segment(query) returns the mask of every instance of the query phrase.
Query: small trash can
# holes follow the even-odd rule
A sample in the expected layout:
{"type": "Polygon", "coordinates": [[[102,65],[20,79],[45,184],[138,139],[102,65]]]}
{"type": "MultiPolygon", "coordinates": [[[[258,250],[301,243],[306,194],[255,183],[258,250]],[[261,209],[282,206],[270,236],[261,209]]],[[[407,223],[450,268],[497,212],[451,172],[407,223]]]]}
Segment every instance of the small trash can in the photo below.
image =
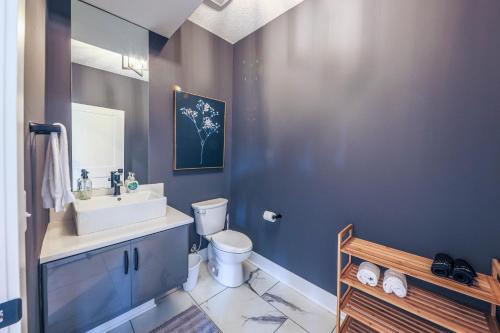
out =
{"type": "Polygon", "coordinates": [[[193,290],[197,283],[199,274],[199,270],[202,259],[202,258],[199,254],[195,253],[192,253],[188,255],[188,277],[187,281],[183,284],[183,288],[185,291],[189,291],[193,290]]]}

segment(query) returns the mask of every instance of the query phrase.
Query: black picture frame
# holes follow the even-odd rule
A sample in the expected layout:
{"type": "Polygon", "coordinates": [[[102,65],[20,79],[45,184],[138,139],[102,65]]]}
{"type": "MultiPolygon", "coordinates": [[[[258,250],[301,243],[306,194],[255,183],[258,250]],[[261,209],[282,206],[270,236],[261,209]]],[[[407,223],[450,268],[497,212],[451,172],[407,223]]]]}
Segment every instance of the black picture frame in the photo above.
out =
{"type": "Polygon", "coordinates": [[[174,170],[192,170],[197,169],[224,168],[225,150],[226,102],[216,99],[188,92],[175,90],[174,93],[174,156],[173,163],[174,170]]]}

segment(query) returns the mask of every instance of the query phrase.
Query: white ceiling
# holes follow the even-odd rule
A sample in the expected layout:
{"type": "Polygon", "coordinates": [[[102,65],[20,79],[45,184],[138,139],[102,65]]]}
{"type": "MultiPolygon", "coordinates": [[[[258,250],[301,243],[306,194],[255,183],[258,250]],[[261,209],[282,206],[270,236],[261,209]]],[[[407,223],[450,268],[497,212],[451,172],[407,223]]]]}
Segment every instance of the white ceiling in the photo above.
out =
{"type": "Polygon", "coordinates": [[[169,38],[185,21],[201,3],[202,0],[106,0],[83,0],[86,2],[152,31],[169,38]]]}
{"type": "Polygon", "coordinates": [[[169,38],[187,19],[231,43],[235,43],[263,26],[305,0],[232,0],[222,8],[214,4],[210,5],[210,0],[187,0],[83,0],[86,2],[143,27],[169,38]]]}
{"type": "Polygon", "coordinates": [[[206,1],[199,6],[190,17],[189,20],[215,34],[229,42],[234,43],[254,32],[290,9],[304,1],[305,0],[231,0],[225,7],[221,9],[214,5],[209,5],[210,1],[206,1]]]}

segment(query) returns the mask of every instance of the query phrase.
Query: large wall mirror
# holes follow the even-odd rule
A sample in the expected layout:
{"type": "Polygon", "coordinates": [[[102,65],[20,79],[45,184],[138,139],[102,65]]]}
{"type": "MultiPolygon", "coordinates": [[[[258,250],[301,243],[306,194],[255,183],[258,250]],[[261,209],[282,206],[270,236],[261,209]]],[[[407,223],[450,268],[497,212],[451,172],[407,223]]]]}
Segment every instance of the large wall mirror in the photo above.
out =
{"type": "Polygon", "coordinates": [[[111,171],[123,169],[124,173],[134,172],[140,182],[146,183],[148,178],[149,81],[148,72],[149,51],[148,30],[78,0],[71,0],[71,44],[72,132],[72,179],[74,191],[82,169],[88,170],[94,188],[111,187],[108,180],[111,171]]]}

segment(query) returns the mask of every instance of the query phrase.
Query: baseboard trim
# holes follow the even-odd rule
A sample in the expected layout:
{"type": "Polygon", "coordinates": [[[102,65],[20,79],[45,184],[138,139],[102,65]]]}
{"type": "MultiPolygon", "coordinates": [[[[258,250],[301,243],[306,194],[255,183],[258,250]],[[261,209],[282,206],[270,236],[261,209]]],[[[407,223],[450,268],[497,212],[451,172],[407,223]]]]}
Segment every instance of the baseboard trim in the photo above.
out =
{"type": "Polygon", "coordinates": [[[149,301],[137,307],[136,307],[121,315],[112,319],[89,331],[86,333],[100,333],[107,332],[117,327],[139,315],[155,307],[156,306],[154,298],[149,301]]]}
{"type": "MultiPolygon", "coordinates": [[[[335,314],[337,306],[337,297],[334,295],[308,281],[261,255],[253,251],[252,254],[248,260],[253,264],[283,283],[284,283],[304,296],[327,309],[329,311],[335,314]]],[[[208,255],[207,248],[204,248],[197,253],[202,257],[204,261],[208,261],[208,255]]]]}
{"type": "Polygon", "coordinates": [[[309,299],[322,306],[334,314],[336,313],[337,303],[337,298],[336,296],[317,286],[268,259],[257,253],[253,252],[249,260],[252,263],[281,282],[284,283],[309,299]]]}

